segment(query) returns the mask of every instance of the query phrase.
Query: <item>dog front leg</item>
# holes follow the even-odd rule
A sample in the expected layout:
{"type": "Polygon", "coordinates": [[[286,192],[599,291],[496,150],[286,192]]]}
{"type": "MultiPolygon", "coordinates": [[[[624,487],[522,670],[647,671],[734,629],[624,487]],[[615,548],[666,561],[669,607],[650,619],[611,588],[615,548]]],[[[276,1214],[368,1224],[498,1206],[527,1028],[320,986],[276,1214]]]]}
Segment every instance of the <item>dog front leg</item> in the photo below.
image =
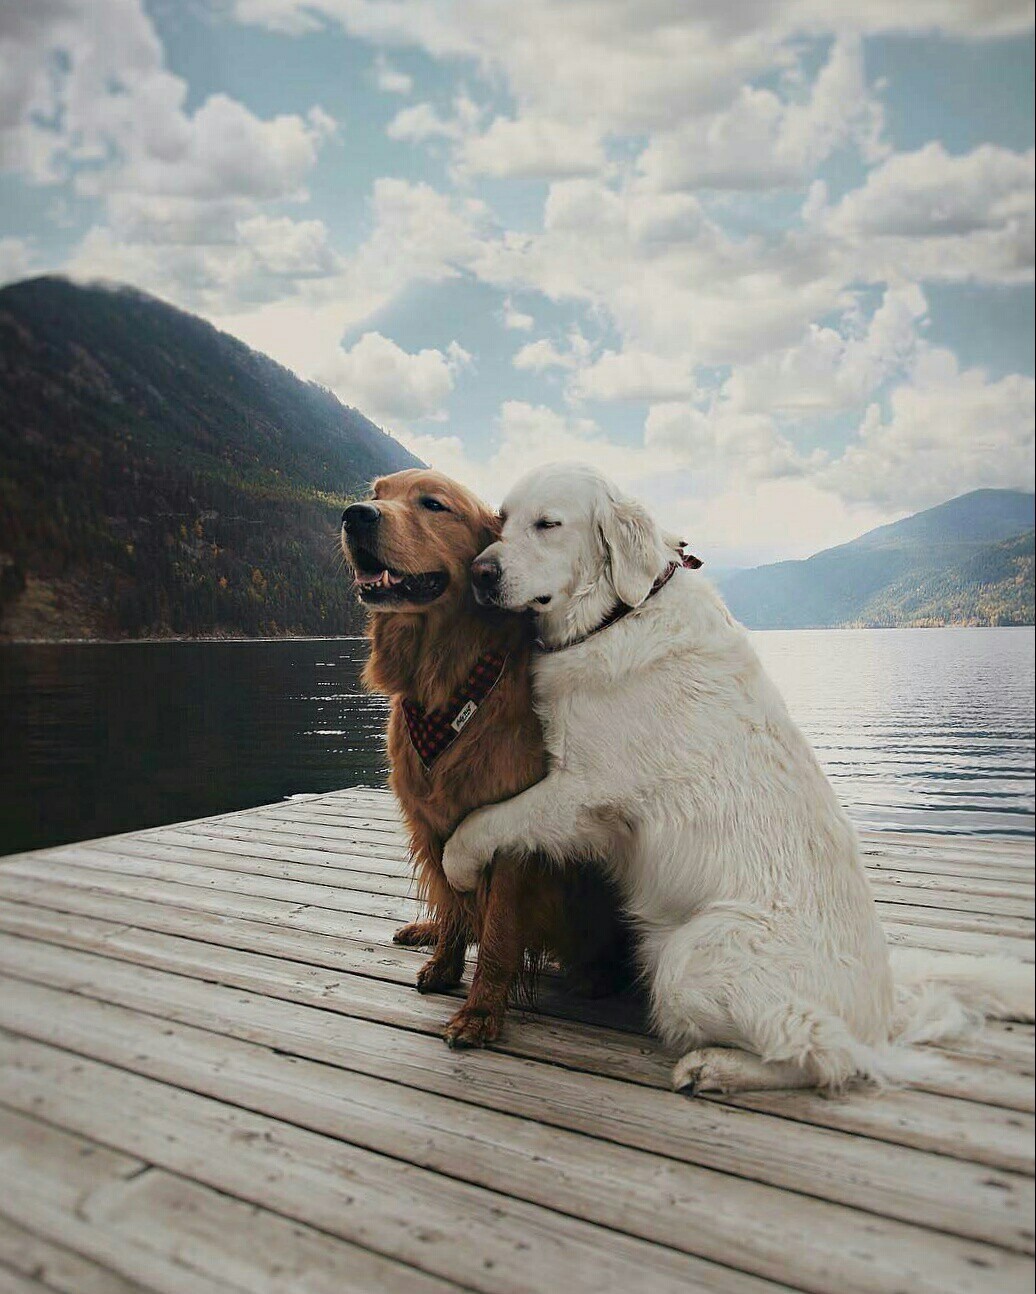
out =
{"type": "Polygon", "coordinates": [[[418,971],[416,986],[420,993],[445,992],[459,984],[463,976],[468,938],[468,932],[463,912],[459,910],[439,919],[437,926],[435,946],[432,955],[418,971]]]}
{"type": "MultiPolygon", "coordinates": [[[[605,818],[592,812],[589,789],[582,781],[568,773],[556,771],[510,800],[474,811],[463,820],[445,846],[442,866],[452,887],[462,892],[474,889],[482,872],[498,851],[514,858],[524,858],[534,853],[546,856],[559,863],[564,859],[607,853],[610,837],[605,818]]],[[[600,792],[593,799],[600,801],[600,792]]]]}
{"type": "Polygon", "coordinates": [[[500,1034],[511,988],[521,968],[525,950],[530,941],[528,914],[532,907],[527,868],[511,859],[500,859],[495,864],[487,897],[475,970],[466,1002],[446,1026],[444,1037],[448,1045],[455,1048],[479,1047],[495,1041],[500,1034]]]}

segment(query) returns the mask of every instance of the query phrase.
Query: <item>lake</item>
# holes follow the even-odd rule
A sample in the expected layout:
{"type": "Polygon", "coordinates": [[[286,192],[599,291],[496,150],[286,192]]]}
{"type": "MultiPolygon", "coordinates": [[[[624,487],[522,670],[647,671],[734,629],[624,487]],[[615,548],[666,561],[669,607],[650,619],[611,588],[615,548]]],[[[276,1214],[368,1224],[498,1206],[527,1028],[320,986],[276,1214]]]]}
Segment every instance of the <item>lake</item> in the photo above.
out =
{"type": "MultiPolygon", "coordinates": [[[[0,853],[26,849],[245,808],[300,792],[321,792],[352,785],[384,785],[386,769],[381,737],[387,705],[363,692],[358,681],[366,653],[363,639],[0,646],[0,853]]],[[[1034,629],[1000,629],[776,631],[752,634],[759,653],[816,749],[850,815],[862,829],[1032,836],[1034,828],[1034,629]]]]}

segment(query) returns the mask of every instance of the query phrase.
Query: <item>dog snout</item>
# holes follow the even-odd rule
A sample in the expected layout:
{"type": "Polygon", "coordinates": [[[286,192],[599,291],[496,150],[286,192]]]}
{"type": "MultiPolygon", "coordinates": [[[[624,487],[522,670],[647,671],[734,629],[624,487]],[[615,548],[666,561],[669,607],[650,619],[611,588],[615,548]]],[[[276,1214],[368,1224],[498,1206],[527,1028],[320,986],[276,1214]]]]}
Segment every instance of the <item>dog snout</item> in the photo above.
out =
{"type": "Polygon", "coordinates": [[[482,555],[474,561],[471,568],[471,574],[473,585],[478,592],[488,593],[494,591],[499,585],[502,573],[498,560],[494,557],[489,557],[482,555]]]}
{"type": "Polygon", "coordinates": [[[355,503],[346,508],[342,515],[342,527],[350,535],[369,533],[380,521],[381,513],[377,507],[369,503],[355,503]]]}

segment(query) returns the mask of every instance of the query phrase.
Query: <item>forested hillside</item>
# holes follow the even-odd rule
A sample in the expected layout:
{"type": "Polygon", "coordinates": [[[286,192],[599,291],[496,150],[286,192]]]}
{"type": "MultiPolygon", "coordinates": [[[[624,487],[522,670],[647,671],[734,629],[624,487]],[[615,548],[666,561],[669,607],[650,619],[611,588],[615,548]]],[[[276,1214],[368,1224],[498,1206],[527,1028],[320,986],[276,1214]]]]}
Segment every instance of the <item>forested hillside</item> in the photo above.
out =
{"type": "Polygon", "coordinates": [[[915,625],[1017,625],[1033,623],[1033,545],[1034,495],[1018,491],[985,489],[974,491],[810,557],[726,574],[718,582],[734,614],[750,628],[792,628],[852,625],[892,627],[915,625]]]}
{"type": "Polygon", "coordinates": [[[1034,621],[1034,532],[1030,531],[1011,540],[986,546],[969,559],[918,583],[911,580],[894,585],[866,605],[858,622],[863,626],[1000,625],[1032,625],[1034,621]]]}
{"type": "Polygon", "coordinates": [[[199,319],[130,289],[79,286],[45,277],[0,290],[0,637],[129,637],[159,635],[243,635],[347,633],[362,623],[347,581],[338,573],[337,523],[344,502],[375,475],[415,464],[415,458],[355,410],[199,319]]]}

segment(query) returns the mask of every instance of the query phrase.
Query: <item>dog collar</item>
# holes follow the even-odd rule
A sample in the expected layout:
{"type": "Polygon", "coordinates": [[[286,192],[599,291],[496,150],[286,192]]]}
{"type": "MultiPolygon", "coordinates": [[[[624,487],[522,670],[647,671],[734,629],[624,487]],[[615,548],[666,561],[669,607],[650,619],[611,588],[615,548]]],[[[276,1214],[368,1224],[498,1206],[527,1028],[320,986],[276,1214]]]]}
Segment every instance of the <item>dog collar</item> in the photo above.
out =
{"type": "MultiPolygon", "coordinates": [[[[542,653],[553,654],[581,644],[624,618],[638,608],[620,602],[611,610],[599,624],[581,636],[559,644],[547,644],[540,637],[534,640],[535,648],[542,653]]],[[[681,561],[670,561],[662,574],[655,581],[645,599],[645,602],[656,594],[667,584],[678,569],[699,569],[702,564],[701,560],[681,550],[681,561]]]]}
{"type": "Polygon", "coordinates": [[[479,707],[494,689],[504,671],[508,658],[508,653],[488,652],[478,659],[468,677],[443,709],[428,712],[416,702],[406,699],[402,700],[402,710],[412,745],[426,770],[453,744],[475,716],[479,707]]]}

